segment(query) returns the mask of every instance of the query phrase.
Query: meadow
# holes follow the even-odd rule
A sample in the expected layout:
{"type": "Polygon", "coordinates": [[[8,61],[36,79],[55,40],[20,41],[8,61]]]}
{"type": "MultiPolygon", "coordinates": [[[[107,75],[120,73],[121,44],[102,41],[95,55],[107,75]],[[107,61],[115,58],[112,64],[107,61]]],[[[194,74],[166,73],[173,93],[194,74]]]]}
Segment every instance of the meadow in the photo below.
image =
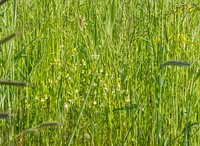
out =
{"type": "Polygon", "coordinates": [[[103,145],[116,146],[148,146],[189,145],[196,146],[200,144],[200,126],[199,119],[200,107],[199,102],[200,96],[199,64],[200,42],[199,36],[200,32],[200,6],[197,1],[165,0],[158,1],[144,0],[107,0],[103,1],[83,0],[58,0],[54,1],[24,0],[0,0],[0,7],[0,93],[0,145],[57,146],[99,146],[103,145]]]}

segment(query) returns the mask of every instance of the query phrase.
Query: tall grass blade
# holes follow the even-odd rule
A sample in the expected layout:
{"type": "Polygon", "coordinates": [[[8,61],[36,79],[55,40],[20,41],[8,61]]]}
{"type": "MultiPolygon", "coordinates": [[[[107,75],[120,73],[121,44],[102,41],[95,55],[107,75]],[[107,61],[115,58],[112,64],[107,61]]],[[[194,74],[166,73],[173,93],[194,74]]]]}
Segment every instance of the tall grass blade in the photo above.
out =
{"type": "Polygon", "coordinates": [[[133,128],[133,125],[131,125],[130,129],[129,129],[123,142],[123,145],[126,145],[126,141],[127,141],[129,135],[133,128]]]}
{"type": "Polygon", "coordinates": [[[111,36],[112,36],[113,29],[115,21],[115,0],[114,0],[110,2],[110,6],[109,17],[107,25],[107,34],[111,36]]]}

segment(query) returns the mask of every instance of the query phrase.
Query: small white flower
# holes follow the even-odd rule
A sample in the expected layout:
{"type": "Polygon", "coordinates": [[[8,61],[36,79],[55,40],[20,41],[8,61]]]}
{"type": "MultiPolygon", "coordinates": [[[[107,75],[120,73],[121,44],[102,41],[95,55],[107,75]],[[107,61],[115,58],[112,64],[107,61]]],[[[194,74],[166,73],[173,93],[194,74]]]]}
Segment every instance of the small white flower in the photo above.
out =
{"type": "Polygon", "coordinates": [[[69,105],[67,104],[65,104],[64,108],[68,108],[69,105]]]}
{"type": "Polygon", "coordinates": [[[74,104],[74,102],[70,99],[67,101],[71,104],[74,104]]]}
{"type": "Polygon", "coordinates": [[[64,46],[63,43],[60,47],[61,49],[65,47],[64,46]]]}
{"type": "Polygon", "coordinates": [[[48,82],[48,83],[52,84],[53,82],[53,81],[49,79],[48,82]]]}
{"type": "Polygon", "coordinates": [[[94,54],[93,56],[92,54],[92,58],[95,60],[99,59],[99,55],[94,54]]]}
{"type": "Polygon", "coordinates": [[[127,97],[125,100],[126,103],[129,103],[130,101],[129,97],[128,99],[127,97]]]}
{"type": "Polygon", "coordinates": [[[123,90],[122,89],[121,94],[125,93],[125,90],[123,90]]]}
{"type": "Polygon", "coordinates": [[[42,97],[41,102],[45,102],[45,98],[44,100],[42,97]]]}
{"type": "Polygon", "coordinates": [[[98,72],[103,73],[103,69],[99,69],[101,70],[98,72]]]}

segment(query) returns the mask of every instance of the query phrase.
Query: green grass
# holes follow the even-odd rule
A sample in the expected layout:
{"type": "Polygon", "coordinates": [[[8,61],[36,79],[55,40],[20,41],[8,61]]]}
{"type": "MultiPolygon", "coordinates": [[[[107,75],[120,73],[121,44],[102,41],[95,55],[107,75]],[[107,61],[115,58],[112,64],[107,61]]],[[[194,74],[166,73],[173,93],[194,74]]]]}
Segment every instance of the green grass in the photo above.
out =
{"type": "Polygon", "coordinates": [[[1,39],[0,66],[1,84],[0,93],[0,145],[69,145],[73,146],[124,145],[196,145],[200,143],[199,102],[200,96],[199,67],[200,39],[199,41],[200,27],[199,20],[200,6],[197,1],[189,2],[161,0],[156,2],[135,0],[123,1],[96,1],[86,0],[56,1],[20,1],[12,0],[0,5],[0,26],[1,39]]]}

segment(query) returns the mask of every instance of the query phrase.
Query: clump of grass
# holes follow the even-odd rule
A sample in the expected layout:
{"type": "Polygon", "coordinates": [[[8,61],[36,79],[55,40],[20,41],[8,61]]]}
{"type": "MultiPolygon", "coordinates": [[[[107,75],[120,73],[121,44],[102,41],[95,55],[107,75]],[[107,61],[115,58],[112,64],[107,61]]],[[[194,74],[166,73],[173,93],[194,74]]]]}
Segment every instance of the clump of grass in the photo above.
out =
{"type": "MultiPolygon", "coordinates": [[[[5,85],[16,86],[27,87],[28,85],[28,83],[26,82],[12,81],[0,80],[0,85],[5,85]]],[[[17,36],[20,33],[17,31],[15,32],[14,32],[0,39],[0,45],[1,45],[7,42],[17,36]]],[[[8,118],[12,117],[11,113],[7,112],[0,112],[0,119],[10,119],[8,118]]],[[[24,134],[31,133],[34,131],[32,130],[28,130],[24,132],[24,134]]],[[[1,0],[0,3],[0,5],[4,4],[7,0],[1,0]]],[[[9,109],[11,105],[10,104],[10,99],[8,96],[8,103],[9,109]]],[[[2,101],[2,105],[1,106],[5,104],[6,103],[3,99],[2,101]]],[[[8,132],[10,132],[11,126],[10,126],[8,130],[10,131],[8,132]]],[[[13,122],[11,119],[9,123],[12,123],[13,122]]],[[[12,56],[9,56],[9,58],[12,58],[12,56]]],[[[16,4],[16,1],[13,2],[16,4]]],[[[6,92],[4,89],[3,92],[6,92]]],[[[2,144],[0,141],[0,145],[2,144]]],[[[4,59],[0,60],[3,62],[2,60],[4,59]]],[[[18,134],[21,135],[21,134],[22,133],[18,134]]],[[[13,51],[14,53],[14,48],[13,51]]],[[[15,97],[14,100],[15,102],[15,97]]],[[[8,133],[10,134],[12,133],[8,133]]],[[[16,137],[18,137],[17,135],[16,137]]]]}
{"type": "MultiPolygon", "coordinates": [[[[167,61],[161,64],[160,60],[172,58],[179,58],[183,60],[191,60],[198,59],[199,49],[197,49],[199,42],[197,35],[200,31],[199,22],[194,11],[187,10],[188,6],[179,9],[174,13],[175,6],[181,3],[167,1],[152,3],[137,0],[133,1],[88,1],[51,1],[45,2],[34,1],[30,4],[26,1],[15,1],[8,3],[6,10],[13,9],[12,18],[3,12],[5,23],[14,25],[1,33],[13,32],[14,27],[24,27],[26,22],[27,31],[21,31],[25,34],[17,42],[7,46],[8,61],[2,58],[6,68],[2,72],[2,77],[15,79],[22,77],[30,82],[34,81],[33,89],[27,88],[26,93],[20,88],[11,88],[3,85],[1,89],[5,97],[2,101],[2,107],[14,109],[19,112],[16,120],[11,120],[8,133],[13,137],[17,136],[24,145],[33,145],[37,142],[41,145],[72,145],[76,146],[81,145],[166,145],[170,143],[177,145],[184,141],[191,145],[197,145],[200,139],[197,131],[199,125],[190,127],[189,121],[198,122],[199,106],[199,83],[193,80],[192,64],[182,61],[167,61]],[[161,72],[157,67],[175,66],[190,67],[180,72],[173,72],[177,67],[161,72]],[[45,122],[33,127],[37,121],[46,121],[53,118],[63,120],[67,124],[61,128],[57,122],[45,122]],[[107,116],[93,116],[96,112],[105,114],[107,116]],[[55,131],[51,126],[57,127],[55,131]],[[94,71],[97,65],[98,70],[94,71]],[[97,64],[97,60],[102,63],[97,64]],[[23,131],[18,135],[19,131],[23,131]]],[[[1,135],[5,140],[4,133],[8,131],[6,126],[2,126],[1,135]]],[[[2,39],[3,44],[11,39],[13,35],[2,39]]],[[[22,86],[13,82],[7,81],[6,85],[22,86]]],[[[199,70],[195,80],[199,80],[199,70]]]]}

